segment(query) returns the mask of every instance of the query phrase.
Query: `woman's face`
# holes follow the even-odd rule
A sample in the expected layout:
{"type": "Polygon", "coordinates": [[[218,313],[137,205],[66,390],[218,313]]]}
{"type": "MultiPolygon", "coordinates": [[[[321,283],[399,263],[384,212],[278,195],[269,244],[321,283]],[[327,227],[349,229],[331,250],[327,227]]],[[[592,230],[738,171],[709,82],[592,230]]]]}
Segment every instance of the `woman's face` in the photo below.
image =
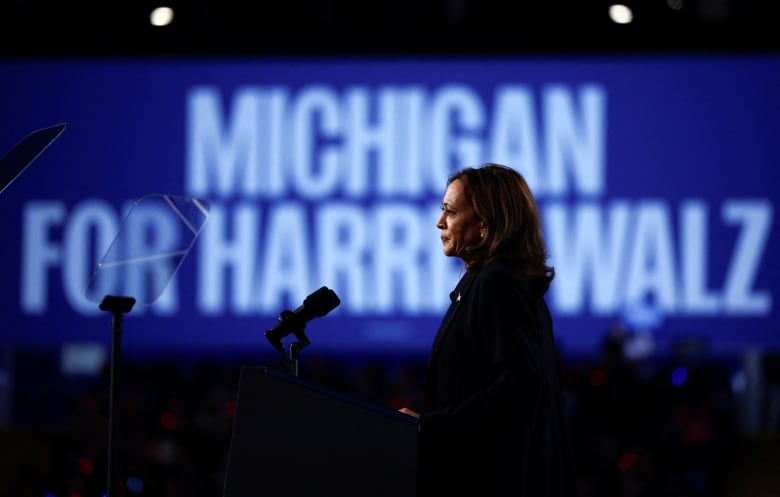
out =
{"type": "Polygon", "coordinates": [[[442,213],[437,222],[437,226],[441,231],[441,238],[444,254],[448,256],[455,256],[461,258],[468,266],[469,260],[469,251],[479,244],[480,232],[482,225],[473,208],[467,201],[463,189],[463,183],[459,178],[449,184],[445,192],[442,203],[442,213]]]}

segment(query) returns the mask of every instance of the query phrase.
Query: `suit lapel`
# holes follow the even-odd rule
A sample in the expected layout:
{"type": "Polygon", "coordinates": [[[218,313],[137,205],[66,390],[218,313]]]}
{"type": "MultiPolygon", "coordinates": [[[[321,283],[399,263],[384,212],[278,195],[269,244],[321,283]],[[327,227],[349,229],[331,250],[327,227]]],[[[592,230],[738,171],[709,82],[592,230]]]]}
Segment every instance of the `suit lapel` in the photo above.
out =
{"type": "Polygon", "coordinates": [[[451,303],[437,331],[432,345],[428,369],[426,385],[426,390],[432,389],[430,373],[435,369],[435,366],[443,340],[449,330],[454,319],[465,301],[467,293],[475,278],[470,276],[464,276],[451,294],[451,303]]]}
{"type": "Polygon", "coordinates": [[[436,333],[432,347],[431,354],[432,357],[436,357],[444,336],[449,328],[455,315],[456,315],[460,307],[461,300],[463,296],[463,292],[461,290],[459,298],[457,289],[454,293],[456,295],[452,301],[436,333]]]}

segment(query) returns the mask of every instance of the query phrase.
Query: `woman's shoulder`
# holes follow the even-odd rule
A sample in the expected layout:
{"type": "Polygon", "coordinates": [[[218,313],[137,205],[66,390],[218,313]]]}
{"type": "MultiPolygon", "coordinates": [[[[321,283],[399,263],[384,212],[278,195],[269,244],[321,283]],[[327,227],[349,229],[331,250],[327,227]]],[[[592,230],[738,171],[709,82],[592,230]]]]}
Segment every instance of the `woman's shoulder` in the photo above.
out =
{"type": "Polygon", "coordinates": [[[496,260],[485,266],[479,270],[475,277],[481,284],[492,285],[496,284],[505,285],[516,286],[530,297],[543,297],[546,291],[541,289],[538,281],[533,279],[529,276],[521,263],[514,261],[500,260],[496,260]]]}
{"type": "Polygon", "coordinates": [[[475,281],[481,284],[491,284],[500,283],[504,285],[515,285],[525,287],[529,285],[526,277],[519,264],[503,261],[495,261],[483,267],[474,275],[475,281]]]}
{"type": "Polygon", "coordinates": [[[488,275],[498,274],[515,276],[516,277],[523,277],[522,265],[518,262],[499,259],[491,262],[481,268],[480,273],[488,275]]]}

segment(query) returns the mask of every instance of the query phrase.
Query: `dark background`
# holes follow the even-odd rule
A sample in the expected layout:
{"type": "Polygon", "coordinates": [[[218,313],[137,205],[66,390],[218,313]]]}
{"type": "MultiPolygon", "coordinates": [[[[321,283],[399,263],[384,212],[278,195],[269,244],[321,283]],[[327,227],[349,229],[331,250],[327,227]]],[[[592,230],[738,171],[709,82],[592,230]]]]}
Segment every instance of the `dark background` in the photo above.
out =
{"type": "Polygon", "coordinates": [[[0,37],[5,55],[193,55],[218,54],[222,55],[360,53],[530,53],[610,51],[615,52],[655,51],[772,50],[780,47],[776,29],[778,8],[776,2],[755,0],[635,0],[623,2],[634,10],[634,22],[629,25],[615,25],[607,16],[609,1],[547,0],[542,1],[466,0],[285,0],[250,2],[242,0],[175,0],[164,4],[176,9],[174,23],[162,29],[148,25],[148,14],[158,3],[151,0],[79,0],[71,3],[57,0],[5,0],[0,15],[0,37]],[[680,5],[674,10],[667,2],[680,5]]]}
{"type": "MultiPolygon", "coordinates": [[[[635,23],[616,26],[607,17],[608,2],[555,0],[534,2],[485,0],[383,1],[294,0],[270,2],[234,0],[175,1],[175,23],[164,29],[146,24],[153,3],[145,0],[98,1],[4,0],[0,9],[0,55],[8,57],[72,56],[145,57],[186,56],[253,56],[384,54],[520,54],[534,56],[563,53],[593,53],[774,52],[780,50],[776,3],[756,0],[686,0],[678,10],[661,0],[625,2],[634,9],[635,23]]],[[[695,343],[683,344],[670,356],[632,360],[624,352],[632,330],[605,330],[602,350],[594,357],[571,359],[561,365],[578,464],[580,496],[633,497],[780,496],[780,369],[777,356],[761,351],[730,361],[712,359],[695,343]]],[[[186,356],[127,358],[122,362],[117,410],[118,441],[117,495],[190,496],[221,496],[240,367],[249,363],[283,367],[275,356],[251,350],[243,357],[186,356]]],[[[0,425],[0,496],[98,496],[104,492],[109,381],[109,364],[98,377],[65,377],[60,374],[57,350],[3,350],[4,364],[14,371],[15,379],[0,381],[12,406],[0,425]]],[[[392,408],[408,406],[420,409],[425,356],[324,356],[303,353],[300,376],[392,408]]]]}

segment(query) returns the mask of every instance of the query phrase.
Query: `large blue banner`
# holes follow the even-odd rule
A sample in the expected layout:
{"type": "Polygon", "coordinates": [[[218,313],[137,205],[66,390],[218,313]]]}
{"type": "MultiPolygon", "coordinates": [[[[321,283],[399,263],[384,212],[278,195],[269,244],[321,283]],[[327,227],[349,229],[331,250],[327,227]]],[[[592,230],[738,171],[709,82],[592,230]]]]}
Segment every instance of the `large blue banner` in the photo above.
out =
{"type": "MultiPolygon", "coordinates": [[[[84,294],[88,283],[134,201],[151,193],[195,197],[209,205],[208,219],[181,267],[157,300],[153,285],[137,283],[154,275],[127,275],[121,292],[139,300],[125,320],[125,349],[162,351],[269,350],[262,332],[276,324],[280,311],[296,309],[307,295],[324,285],[337,292],[342,305],[306,327],[312,350],[426,353],[462,268],[443,255],[435,223],[448,174],[459,167],[497,161],[524,173],[537,197],[556,278],[547,296],[563,351],[591,354],[615,320],[648,332],[658,345],[696,337],[715,351],[735,353],[752,346],[780,348],[780,321],[774,297],[780,289],[776,212],[780,158],[780,58],[773,56],[678,56],[392,59],[78,59],[0,61],[0,148],[3,153],[31,130],[64,122],[68,128],[0,197],[2,257],[0,344],[23,347],[109,341],[109,316],[84,294]]],[[[131,244],[157,245],[170,226],[149,215],[131,244]]]]}

